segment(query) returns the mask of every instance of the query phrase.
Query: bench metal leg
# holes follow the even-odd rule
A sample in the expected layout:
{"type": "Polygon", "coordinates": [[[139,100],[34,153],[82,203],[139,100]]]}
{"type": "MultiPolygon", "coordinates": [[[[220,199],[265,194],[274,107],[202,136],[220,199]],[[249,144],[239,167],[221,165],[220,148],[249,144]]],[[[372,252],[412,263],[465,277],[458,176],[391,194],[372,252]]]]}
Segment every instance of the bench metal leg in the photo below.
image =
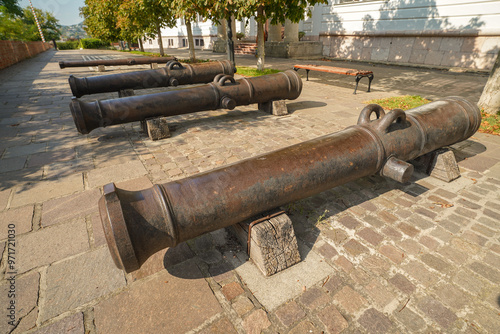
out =
{"type": "Polygon", "coordinates": [[[371,84],[372,80],[374,79],[374,75],[372,74],[370,74],[368,75],[369,83],[367,92],[370,92],[371,84]]]}
{"type": "Polygon", "coordinates": [[[355,89],[353,94],[357,94],[356,93],[358,86],[359,82],[363,77],[367,77],[369,81],[368,88],[367,92],[370,92],[371,84],[372,81],[374,77],[374,75],[372,74],[363,75],[359,74],[360,75],[357,75],[355,79],[356,83],[355,89]]]}
{"type": "Polygon", "coordinates": [[[356,84],[355,89],[353,94],[357,94],[356,93],[360,79],[364,76],[358,75],[357,75],[355,79],[356,84]]]}

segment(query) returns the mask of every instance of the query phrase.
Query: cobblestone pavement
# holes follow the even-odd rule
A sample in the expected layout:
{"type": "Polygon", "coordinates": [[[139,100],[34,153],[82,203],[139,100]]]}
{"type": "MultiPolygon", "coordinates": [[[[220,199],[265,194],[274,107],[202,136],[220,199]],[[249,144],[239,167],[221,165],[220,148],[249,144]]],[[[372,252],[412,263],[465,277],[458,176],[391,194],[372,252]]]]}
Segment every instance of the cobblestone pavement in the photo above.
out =
{"type": "MultiPolygon", "coordinates": [[[[476,101],[487,78],[483,75],[376,65],[373,93],[352,94],[353,81],[319,76],[305,83],[300,99],[287,102],[291,115],[278,117],[258,111],[256,105],[172,117],[173,137],[153,143],[140,132],[137,123],[95,130],[89,135],[78,135],[68,108],[71,94],[67,81],[69,74],[80,76],[96,75],[88,68],[59,69],[57,61],[81,59],[82,55],[126,56],[121,53],[106,51],[49,51],[0,72],[0,247],[2,254],[0,269],[0,329],[2,333],[267,333],[498,333],[500,322],[500,137],[477,133],[469,140],[453,145],[463,176],[449,184],[416,172],[410,184],[400,184],[378,176],[366,177],[286,206],[298,237],[303,262],[269,278],[263,277],[227,231],[220,230],[155,254],[140,270],[126,275],[114,266],[104,238],[97,207],[103,184],[114,181],[120,189],[139,190],[157,183],[180,178],[343,129],[355,123],[364,101],[409,92],[436,96],[461,95],[476,101]],[[414,79],[412,87],[400,83],[414,79]],[[13,315],[15,326],[8,325],[13,315]]],[[[268,59],[267,64],[290,68],[291,60],[268,59]]],[[[252,64],[252,56],[237,57],[238,64],[252,64]]],[[[116,94],[100,94],[83,100],[116,97],[116,94]]],[[[137,68],[108,68],[108,74],[137,68]]],[[[368,68],[371,64],[356,64],[368,68]]]]}

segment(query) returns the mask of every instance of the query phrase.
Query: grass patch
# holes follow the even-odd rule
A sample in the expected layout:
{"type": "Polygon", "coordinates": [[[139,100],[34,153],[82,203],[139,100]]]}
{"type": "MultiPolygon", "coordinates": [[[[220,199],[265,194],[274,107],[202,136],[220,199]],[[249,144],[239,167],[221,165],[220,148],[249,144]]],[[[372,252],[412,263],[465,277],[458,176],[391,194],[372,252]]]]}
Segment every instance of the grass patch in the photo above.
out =
{"type": "MultiPolygon", "coordinates": [[[[363,102],[369,104],[375,103],[380,105],[386,110],[398,109],[406,110],[414,108],[430,102],[432,102],[420,96],[413,96],[408,95],[404,96],[394,97],[383,99],[376,99],[363,102]]],[[[496,135],[500,135],[500,115],[488,114],[483,111],[481,111],[482,118],[481,125],[478,131],[484,133],[496,135]]]]}
{"type": "Polygon", "coordinates": [[[406,110],[410,109],[432,102],[422,97],[417,95],[406,95],[404,96],[393,97],[382,99],[376,99],[364,102],[364,103],[369,104],[378,104],[386,110],[399,109],[406,110]]]}
{"type": "Polygon", "coordinates": [[[490,114],[488,114],[483,111],[481,112],[482,118],[481,125],[479,129],[479,132],[497,135],[500,135],[500,115],[490,114]]]}
{"type": "MultiPolygon", "coordinates": [[[[161,57],[160,53],[148,52],[136,51],[122,50],[118,50],[121,52],[128,52],[128,53],[141,55],[155,57],[161,57]]],[[[162,57],[171,57],[173,56],[167,55],[166,54],[162,57]]]]}
{"type": "Polygon", "coordinates": [[[237,67],[237,74],[244,76],[252,77],[266,75],[281,72],[280,70],[272,69],[269,68],[262,71],[259,71],[258,69],[251,67],[237,67]]]}

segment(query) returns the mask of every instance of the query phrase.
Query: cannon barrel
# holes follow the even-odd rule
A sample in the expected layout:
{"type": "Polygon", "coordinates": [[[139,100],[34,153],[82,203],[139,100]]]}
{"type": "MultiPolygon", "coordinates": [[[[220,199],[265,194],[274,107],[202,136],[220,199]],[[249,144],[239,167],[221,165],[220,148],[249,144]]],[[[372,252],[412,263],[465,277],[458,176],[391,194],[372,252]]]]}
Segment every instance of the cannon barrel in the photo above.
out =
{"type": "Polygon", "coordinates": [[[234,75],[235,71],[230,61],[216,61],[191,65],[189,64],[182,64],[177,61],[171,61],[164,67],[159,69],[107,75],[77,78],[72,75],[69,78],[69,85],[74,96],[79,97],[90,94],[110,92],[114,92],[125,89],[138,89],[173,86],[190,84],[205,83],[211,82],[217,74],[234,75]]]}
{"type": "Polygon", "coordinates": [[[77,129],[80,133],[86,134],[94,129],[111,125],[144,120],[153,117],[177,115],[201,111],[221,109],[233,109],[237,106],[287,99],[295,99],[300,95],[302,88],[302,80],[292,69],[284,72],[258,77],[235,80],[232,76],[220,74],[215,77],[212,83],[196,87],[169,91],[160,93],[127,97],[91,102],[83,102],[73,97],[70,107],[77,129]]]}
{"type": "Polygon", "coordinates": [[[134,58],[128,58],[106,59],[87,60],[77,61],[60,61],[59,64],[60,68],[63,69],[67,67],[84,67],[104,65],[107,66],[135,65],[158,63],[166,63],[172,60],[176,60],[176,57],[136,57],[134,58]]]}
{"type": "Polygon", "coordinates": [[[210,171],[173,181],[140,191],[128,191],[116,188],[113,183],[106,185],[99,206],[102,223],[109,248],[116,265],[127,272],[137,270],[147,258],[159,250],[170,247],[205,233],[237,223],[263,212],[313,195],[362,177],[379,173],[403,182],[408,181],[413,170],[413,166],[405,162],[442,147],[467,139],[479,128],[481,117],[478,107],[459,97],[450,97],[408,111],[394,110],[386,114],[379,105],[369,105],[363,109],[357,124],[341,131],[245,160],[210,171]],[[370,120],[371,113],[376,113],[377,119],[370,120]]]}

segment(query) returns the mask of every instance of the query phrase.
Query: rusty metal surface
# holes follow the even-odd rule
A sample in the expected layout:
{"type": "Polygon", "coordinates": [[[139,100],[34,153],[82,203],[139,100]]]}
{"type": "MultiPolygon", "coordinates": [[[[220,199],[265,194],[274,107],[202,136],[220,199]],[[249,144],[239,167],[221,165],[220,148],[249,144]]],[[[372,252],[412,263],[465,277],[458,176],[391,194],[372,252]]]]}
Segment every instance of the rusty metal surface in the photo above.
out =
{"type": "Polygon", "coordinates": [[[125,73],[78,78],[71,75],[69,78],[69,84],[72,92],[75,97],[79,97],[90,94],[113,92],[126,89],[138,89],[173,86],[190,84],[207,83],[211,82],[217,74],[234,75],[235,70],[229,61],[217,61],[195,64],[183,64],[172,59],[165,67],[154,70],[148,70],[125,73]]]}
{"type": "Polygon", "coordinates": [[[60,61],[59,64],[60,68],[63,69],[67,67],[84,67],[104,65],[107,66],[117,66],[136,65],[158,63],[166,63],[172,60],[176,60],[176,57],[136,57],[134,58],[110,59],[89,60],[77,61],[60,61]]]}
{"type": "Polygon", "coordinates": [[[70,107],[76,127],[80,133],[87,134],[95,128],[143,120],[149,118],[163,116],[170,116],[209,110],[224,109],[234,109],[236,106],[267,102],[275,100],[296,99],[300,95],[302,88],[302,82],[300,78],[292,69],[284,72],[258,77],[235,80],[232,76],[221,74],[216,75],[212,83],[196,87],[146,95],[128,97],[90,102],[83,102],[75,98],[71,102],[70,107]]]}
{"type": "Polygon", "coordinates": [[[383,171],[383,174],[404,181],[408,179],[411,172],[404,162],[442,147],[467,139],[479,129],[481,115],[477,107],[465,100],[457,97],[451,97],[407,111],[394,110],[386,114],[380,106],[370,105],[363,109],[357,124],[338,132],[252,158],[227,166],[135,192],[114,189],[114,185],[108,185],[99,206],[109,248],[117,266],[128,272],[135,270],[150,256],[160,249],[174,246],[181,242],[211,231],[237,223],[266,211],[313,195],[356,179],[383,171]],[[123,210],[116,210],[116,197],[123,210]]]}

